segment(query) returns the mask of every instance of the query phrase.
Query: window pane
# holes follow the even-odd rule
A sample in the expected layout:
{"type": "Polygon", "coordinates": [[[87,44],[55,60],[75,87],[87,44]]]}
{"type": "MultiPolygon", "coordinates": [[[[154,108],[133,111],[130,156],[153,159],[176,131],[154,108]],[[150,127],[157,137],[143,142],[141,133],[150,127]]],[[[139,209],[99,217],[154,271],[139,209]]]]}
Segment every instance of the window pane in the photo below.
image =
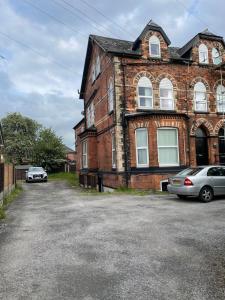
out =
{"type": "Polygon", "coordinates": [[[156,44],[151,43],[151,55],[159,56],[159,46],[160,45],[156,44]]]}
{"type": "Polygon", "coordinates": [[[140,165],[147,164],[147,149],[139,149],[138,152],[138,164],[140,165]]]}
{"type": "Polygon", "coordinates": [[[159,164],[162,165],[174,165],[178,164],[178,149],[176,148],[159,148],[159,164]]]}
{"type": "Polygon", "coordinates": [[[153,99],[149,98],[140,97],[139,99],[140,103],[140,107],[142,107],[151,108],[152,106],[152,100],[153,99]]]}
{"type": "Polygon", "coordinates": [[[136,137],[137,147],[147,147],[147,131],[144,127],[143,129],[137,129],[136,132],[136,137]]]}
{"type": "Polygon", "coordinates": [[[202,92],[195,92],[195,97],[196,101],[205,101],[206,99],[206,93],[202,92]]]}
{"type": "Polygon", "coordinates": [[[199,111],[206,111],[207,109],[207,104],[205,103],[196,103],[196,110],[199,111]]]}
{"type": "Polygon", "coordinates": [[[158,146],[177,146],[177,130],[175,129],[159,129],[158,132],[158,146]]]}
{"type": "Polygon", "coordinates": [[[139,95],[142,96],[152,96],[152,89],[150,88],[143,87],[139,87],[139,95]]]}
{"type": "Polygon", "coordinates": [[[160,104],[160,108],[163,109],[173,109],[173,101],[170,99],[161,99],[160,104]]]}

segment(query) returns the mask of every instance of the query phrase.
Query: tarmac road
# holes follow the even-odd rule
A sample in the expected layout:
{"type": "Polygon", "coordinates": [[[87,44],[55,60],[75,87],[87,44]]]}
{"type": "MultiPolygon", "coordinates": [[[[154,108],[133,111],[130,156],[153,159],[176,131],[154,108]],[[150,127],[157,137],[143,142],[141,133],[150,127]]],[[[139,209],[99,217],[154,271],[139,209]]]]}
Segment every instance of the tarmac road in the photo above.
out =
{"type": "Polygon", "coordinates": [[[149,196],[115,195],[102,194],[98,196],[80,195],[79,191],[69,188],[62,182],[24,184],[24,193],[10,207],[7,213],[7,219],[0,222],[0,299],[4,300],[23,299],[74,299],[91,300],[95,299],[162,300],[166,299],[201,300],[225,299],[225,200],[219,200],[206,204],[201,203],[195,200],[181,201],[172,196],[165,196],[153,195],[149,196]]]}

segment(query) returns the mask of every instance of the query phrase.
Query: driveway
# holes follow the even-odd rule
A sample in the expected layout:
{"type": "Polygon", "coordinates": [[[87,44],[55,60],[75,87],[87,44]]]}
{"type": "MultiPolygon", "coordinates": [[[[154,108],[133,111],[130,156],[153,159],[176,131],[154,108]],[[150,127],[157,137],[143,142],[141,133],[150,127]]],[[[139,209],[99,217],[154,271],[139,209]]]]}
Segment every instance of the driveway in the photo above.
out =
{"type": "Polygon", "coordinates": [[[158,196],[104,195],[94,196],[80,195],[78,191],[70,189],[62,182],[49,182],[45,183],[24,184],[24,193],[9,208],[6,220],[0,223],[0,299],[82,299],[86,300],[101,299],[125,299],[132,300],[195,299],[208,300],[225,299],[225,200],[218,200],[207,204],[203,204],[197,201],[181,201],[172,196],[158,196]]]}

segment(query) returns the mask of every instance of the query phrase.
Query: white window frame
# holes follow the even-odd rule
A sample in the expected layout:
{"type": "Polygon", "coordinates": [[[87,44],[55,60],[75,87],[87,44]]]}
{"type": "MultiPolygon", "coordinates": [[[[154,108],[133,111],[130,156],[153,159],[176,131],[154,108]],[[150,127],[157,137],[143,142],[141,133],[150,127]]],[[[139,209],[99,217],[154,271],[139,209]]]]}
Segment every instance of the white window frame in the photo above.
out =
{"type": "Polygon", "coordinates": [[[94,125],[95,120],[94,107],[94,103],[92,102],[87,108],[86,113],[87,111],[86,115],[87,121],[87,128],[92,127],[90,126],[94,125]]]}
{"type": "Polygon", "coordinates": [[[95,62],[93,62],[92,69],[91,73],[92,72],[91,74],[92,82],[93,83],[95,81],[96,77],[96,69],[95,62]]]}
{"type": "Polygon", "coordinates": [[[144,76],[140,78],[138,82],[137,88],[138,100],[138,108],[145,109],[151,109],[153,108],[153,91],[152,84],[149,78],[145,76],[144,76]],[[143,96],[139,94],[139,90],[140,86],[142,88],[147,88],[151,89],[152,95],[152,96],[143,96]],[[151,106],[141,106],[140,99],[141,98],[150,99],[151,101],[151,106]]]}
{"type": "Polygon", "coordinates": [[[113,111],[114,109],[114,86],[113,79],[114,78],[110,77],[108,83],[108,94],[107,92],[108,96],[108,111],[109,113],[113,111]]]}
{"type": "Polygon", "coordinates": [[[149,167],[149,151],[148,134],[148,129],[145,127],[139,127],[141,128],[136,128],[135,133],[135,139],[136,155],[136,164],[137,168],[149,167]],[[147,134],[146,136],[147,136],[146,146],[138,147],[137,144],[137,132],[143,130],[145,130],[147,134]],[[146,164],[139,164],[138,159],[138,150],[144,150],[142,149],[146,149],[147,160],[146,164]]]}
{"type": "Polygon", "coordinates": [[[204,84],[205,83],[199,82],[197,82],[194,87],[194,95],[195,111],[198,112],[208,112],[208,103],[207,94],[207,90],[204,84]],[[198,93],[202,93],[203,94],[204,92],[205,96],[205,100],[197,101],[196,94],[198,93]],[[198,108],[198,104],[205,104],[206,109],[205,110],[199,109],[198,108]]]}
{"type": "Polygon", "coordinates": [[[157,147],[158,157],[158,161],[159,167],[178,166],[180,165],[179,150],[179,141],[178,132],[178,128],[174,127],[159,127],[161,128],[157,128],[157,147]],[[159,157],[159,149],[162,148],[176,148],[177,150],[177,159],[178,163],[176,164],[160,164],[159,157]],[[162,130],[174,130],[176,131],[176,135],[177,145],[175,146],[158,146],[159,135],[159,131],[162,130]]]}
{"type": "Polygon", "coordinates": [[[204,64],[208,64],[209,62],[208,53],[208,49],[206,45],[202,43],[202,44],[199,45],[199,63],[204,64]]]}
{"type": "Polygon", "coordinates": [[[88,147],[87,140],[86,140],[82,142],[82,168],[88,168],[88,147]],[[84,150],[84,145],[86,145],[85,147],[86,153],[84,150]]]}
{"type": "Polygon", "coordinates": [[[171,81],[167,78],[165,78],[161,80],[159,86],[160,105],[160,109],[163,110],[174,110],[174,96],[173,85],[171,81]],[[171,98],[167,97],[162,97],[161,94],[161,90],[163,89],[167,89],[167,90],[171,89],[172,93],[171,92],[172,96],[171,98]],[[162,104],[164,101],[162,100],[166,100],[171,101],[172,105],[171,108],[163,108],[162,104]],[[168,87],[165,86],[169,85],[168,86],[168,87]],[[170,84],[170,89],[169,87],[170,84]]]}
{"type": "Polygon", "coordinates": [[[112,168],[115,169],[116,167],[116,148],[115,137],[115,133],[112,133],[111,137],[112,145],[112,168]]]}
{"type": "Polygon", "coordinates": [[[217,109],[218,112],[224,112],[225,114],[225,87],[221,84],[217,86],[216,93],[217,109]],[[222,93],[219,92],[219,89],[223,90],[222,91],[222,93]]]}
{"type": "Polygon", "coordinates": [[[214,65],[218,65],[222,62],[222,58],[220,54],[218,49],[217,48],[213,48],[212,51],[212,57],[213,63],[214,65]],[[216,60],[219,59],[219,60],[217,63],[216,60]]]}
{"type": "Polygon", "coordinates": [[[161,52],[160,41],[158,37],[154,35],[152,35],[149,39],[149,53],[150,57],[160,58],[161,56],[161,52]],[[159,50],[158,54],[152,54],[151,44],[152,45],[158,45],[158,50],[159,50]]]}

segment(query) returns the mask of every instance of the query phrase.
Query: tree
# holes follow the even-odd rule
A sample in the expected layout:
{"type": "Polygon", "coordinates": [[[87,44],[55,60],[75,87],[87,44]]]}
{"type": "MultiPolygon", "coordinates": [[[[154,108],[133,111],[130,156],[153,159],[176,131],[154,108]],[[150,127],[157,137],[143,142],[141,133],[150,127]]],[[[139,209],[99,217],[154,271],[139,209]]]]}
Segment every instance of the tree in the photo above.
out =
{"type": "Polygon", "coordinates": [[[55,133],[52,129],[46,128],[44,128],[40,130],[35,149],[35,162],[39,165],[49,170],[53,169],[61,164],[65,161],[65,149],[61,137],[57,137],[55,133]]]}
{"type": "Polygon", "coordinates": [[[17,164],[21,164],[26,162],[32,162],[34,153],[34,148],[39,131],[41,127],[37,122],[27,117],[22,116],[20,113],[11,113],[1,120],[2,124],[2,128],[4,139],[5,148],[5,152],[7,160],[13,163],[17,164]]]}

